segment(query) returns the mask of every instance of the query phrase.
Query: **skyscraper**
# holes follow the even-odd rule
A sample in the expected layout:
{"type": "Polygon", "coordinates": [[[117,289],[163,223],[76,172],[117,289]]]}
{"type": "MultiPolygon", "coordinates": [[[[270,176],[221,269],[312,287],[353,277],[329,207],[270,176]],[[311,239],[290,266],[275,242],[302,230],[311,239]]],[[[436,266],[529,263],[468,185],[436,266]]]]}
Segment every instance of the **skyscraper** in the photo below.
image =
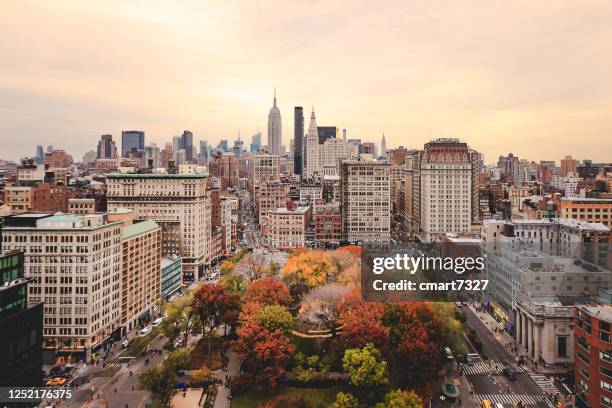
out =
{"type": "Polygon", "coordinates": [[[261,132],[257,131],[252,137],[252,141],[250,147],[250,152],[253,153],[258,153],[261,147],[261,132]]]}
{"type": "Polygon", "coordinates": [[[36,150],[36,156],[35,158],[36,164],[41,164],[43,163],[44,155],[44,151],[42,145],[37,145],[36,150]]]}
{"type": "Polygon", "coordinates": [[[313,178],[314,172],[315,172],[319,162],[318,155],[318,145],[319,141],[318,130],[316,122],[316,118],[313,105],[311,116],[308,132],[305,139],[306,144],[304,151],[306,152],[305,157],[305,175],[307,179],[313,178]]]}
{"type": "Polygon", "coordinates": [[[97,159],[115,159],[117,156],[117,151],[115,143],[112,139],[112,135],[108,134],[104,134],[106,135],[102,135],[97,147],[97,159]]]}
{"type": "Polygon", "coordinates": [[[208,158],[209,154],[208,149],[208,142],[205,140],[201,140],[200,143],[200,157],[201,157],[204,164],[207,165],[208,163],[208,158]]]}
{"type": "Polygon", "coordinates": [[[282,136],[282,132],[281,117],[280,111],[277,106],[276,95],[276,89],[274,92],[274,97],[273,106],[270,111],[268,117],[268,148],[272,154],[281,155],[282,136]]]}
{"type": "Polygon", "coordinates": [[[137,154],[143,155],[145,147],[145,135],[144,131],[129,130],[127,131],[122,131],[122,157],[127,157],[130,152],[137,154]]]}
{"type": "Polygon", "coordinates": [[[385,136],[383,131],[381,143],[381,156],[386,157],[387,152],[386,141],[385,136]]]}
{"type": "Polygon", "coordinates": [[[300,106],[296,106],[294,109],[294,150],[293,154],[294,164],[294,174],[298,175],[302,175],[302,167],[303,163],[302,159],[303,153],[304,123],[303,108],[300,106]]]}
{"type": "Polygon", "coordinates": [[[193,152],[194,152],[193,143],[193,134],[191,131],[185,130],[182,135],[181,137],[182,141],[182,147],[185,151],[186,159],[186,161],[190,163],[193,162],[194,157],[193,152]]]}
{"type": "Polygon", "coordinates": [[[318,126],[318,135],[319,139],[318,144],[322,144],[328,139],[333,139],[337,138],[339,131],[337,127],[333,126],[318,126]]]}

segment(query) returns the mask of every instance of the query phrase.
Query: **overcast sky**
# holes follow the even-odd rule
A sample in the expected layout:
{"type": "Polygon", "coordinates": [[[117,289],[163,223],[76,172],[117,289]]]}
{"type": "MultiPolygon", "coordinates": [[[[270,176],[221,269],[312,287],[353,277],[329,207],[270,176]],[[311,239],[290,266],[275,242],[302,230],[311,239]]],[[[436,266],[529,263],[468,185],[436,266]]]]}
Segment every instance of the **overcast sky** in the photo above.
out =
{"type": "Polygon", "coordinates": [[[112,133],[119,141],[121,129],[145,130],[147,142],[162,144],[186,129],[193,130],[195,140],[206,139],[215,144],[221,139],[233,140],[239,133],[248,142],[258,126],[266,142],[267,119],[275,85],[283,121],[283,145],[293,137],[293,105],[303,105],[307,114],[314,104],[319,124],[347,128],[349,136],[379,143],[383,130],[389,146],[421,147],[432,137],[458,137],[485,154],[486,163],[494,161],[499,154],[512,152],[522,158],[558,160],[564,155],[612,162],[612,2],[587,0],[521,1],[495,0],[436,1],[428,0],[370,1],[353,0],[245,1],[21,1],[4,2],[0,18],[0,158],[13,159],[33,154],[36,143],[64,148],[79,161],[85,151],[94,149],[101,133],[112,133]]]}

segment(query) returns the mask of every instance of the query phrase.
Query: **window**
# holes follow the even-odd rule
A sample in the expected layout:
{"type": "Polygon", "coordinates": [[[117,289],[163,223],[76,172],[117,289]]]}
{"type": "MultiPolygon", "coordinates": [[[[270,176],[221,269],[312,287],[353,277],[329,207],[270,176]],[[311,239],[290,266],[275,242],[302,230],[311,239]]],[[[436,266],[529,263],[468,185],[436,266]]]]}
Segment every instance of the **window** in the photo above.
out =
{"type": "Polygon", "coordinates": [[[568,357],[567,351],[567,347],[568,337],[566,336],[560,336],[558,337],[557,338],[557,356],[560,357],[568,357]]]}

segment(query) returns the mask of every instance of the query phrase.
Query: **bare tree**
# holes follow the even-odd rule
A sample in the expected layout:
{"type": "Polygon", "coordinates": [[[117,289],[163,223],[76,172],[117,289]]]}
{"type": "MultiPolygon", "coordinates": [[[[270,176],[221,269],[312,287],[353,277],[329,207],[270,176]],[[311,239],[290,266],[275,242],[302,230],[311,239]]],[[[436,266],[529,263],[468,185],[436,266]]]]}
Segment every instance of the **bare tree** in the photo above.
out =
{"type": "Polygon", "coordinates": [[[313,325],[317,328],[331,331],[332,336],[335,336],[338,329],[338,325],[340,314],[338,307],[344,295],[352,289],[338,284],[328,284],[316,288],[305,295],[302,301],[300,311],[301,319],[313,325]]]}

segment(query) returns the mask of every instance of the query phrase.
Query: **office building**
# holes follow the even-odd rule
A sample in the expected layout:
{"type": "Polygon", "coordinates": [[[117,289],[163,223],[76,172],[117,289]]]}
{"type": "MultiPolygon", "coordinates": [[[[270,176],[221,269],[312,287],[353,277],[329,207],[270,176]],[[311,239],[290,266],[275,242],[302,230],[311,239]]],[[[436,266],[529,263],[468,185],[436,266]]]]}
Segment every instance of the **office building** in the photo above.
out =
{"type": "Polygon", "coordinates": [[[72,158],[63,150],[55,150],[49,153],[46,153],[43,159],[43,164],[49,169],[60,168],[64,168],[69,166],[72,162],[72,158]]]}
{"type": "Polygon", "coordinates": [[[303,150],[304,128],[304,120],[303,107],[297,105],[294,109],[294,145],[293,152],[294,168],[293,173],[297,175],[302,175],[303,157],[303,150]]]}
{"type": "Polygon", "coordinates": [[[342,218],[340,206],[338,202],[327,203],[323,201],[319,201],[314,204],[312,212],[312,224],[314,232],[314,242],[317,247],[333,247],[339,245],[342,240],[342,218]]]}
{"type": "Polygon", "coordinates": [[[354,160],[348,160],[342,161],[340,175],[342,222],[343,233],[344,239],[350,242],[386,246],[390,239],[390,227],[391,211],[389,165],[383,162],[360,159],[354,160]]]}
{"type": "Polygon", "coordinates": [[[271,154],[282,155],[281,147],[282,145],[282,127],[280,110],[277,106],[276,93],[276,89],[274,92],[274,97],[273,106],[270,110],[268,117],[268,148],[271,154]]]}
{"type": "Polygon", "coordinates": [[[264,181],[276,181],[280,180],[280,156],[267,153],[259,153],[251,155],[250,163],[249,180],[251,191],[260,183],[264,181]]]}
{"type": "Polygon", "coordinates": [[[608,227],[612,227],[612,199],[583,198],[573,197],[565,197],[560,199],[558,208],[560,217],[565,218],[575,219],[591,223],[602,223],[608,227]]]}
{"type": "Polygon", "coordinates": [[[143,326],[146,321],[150,320],[152,312],[156,304],[161,298],[161,242],[162,238],[160,226],[152,220],[146,220],[134,222],[134,214],[133,210],[122,208],[117,208],[109,214],[109,221],[122,221],[122,238],[121,301],[121,322],[124,334],[143,326]]]}
{"type": "Polygon", "coordinates": [[[112,340],[120,338],[121,300],[121,222],[109,222],[106,214],[78,215],[58,215],[24,214],[6,218],[6,227],[4,231],[4,242],[7,248],[18,249],[25,253],[25,276],[31,278],[28,301],[32,304],[44,302],[44,314],[43,347],[60,355],[83,356],[87,362],[96,359],[112,340]]]}
{"type": "Polygon", "coordinates": [[[165,257],[161,259],[161,296],[165,301],[178,291],[179,291],[182,285],[182,259],[178,256],[174,256],[170,258],[165,257]]]}
{"type": "Polygon", "coordinates": [[[101,140],[98,142],[96,159],[117,159],[117,150],[115,142],[112,139],[112,135],[106,134],[101,136],[101,140]]]}
{"type": "Polygon", "coordinates": [[[194,159],[193,133],[191,131],[185,130],[181,137],[181,149],[185,149],[185,157],[186,163],[193,163],[194,159]]]}
{"type": "Polygon", "coordinates": [[[260,224],[264,223],[269,211],[279,208],[286,208],[288,193],[288,185],[275,181],[266,181],[260,183],[255,189],[255,199],[256,211],[260,224]]]}
{"type": "Polygon", "coordinates": [[[145,135],[144,131],[129,130],[127,131],[122,131],[122,144],[121,153],[122,157],[128,157],[130,154],[137,157],[141,157],[144,156],[145,146],[145,135]]]}
{"type": "Polygon", "coordinates": [[[319,144],[323,144],[327,139],[335,139],[338,137],[339,131],[337,127],[331,126],[318,126],[317,128],[318,138],[318,142],[319,144]]]}
{"type": "Polygon", "coordinates": [[[250,150],[251,153],[257,153],[260,151],[261,147],[261,132],[257,131],[256,133],[252,135],[251,139],[250,150]]]}
{"type": "Polygon", "coordinates": [[[382,134],[381,143],[381,156],[383,157],[387,157],[387,148],[386,141],[384,133],[382,134]]]}
{"type": "Polygon", "coordinates": [[[0,339],[0,368],[0,385],[4,387],[30,387],[41,386],[42,358],[43,308],[43,302],[28,302],[28,290],[33,279],[24,277],[24,253],[20,251],[2,251],[2,225],[0,225],[0,330],[1,334],[0,339]]]}
{"type": "Polygon", "coordinates": [[[167,257],[178,255],[182,256],[184,280],[192,280],[202,276],[208,263],[211,227],[210,219],[211,203],[206,191],[206,177],[201,174],[161,174],[113,173],[107,175],[107,204],[109,211],[122,207],[133,209],[139,218],[153,220],[162,227],[162,256],[167,257]]]}

